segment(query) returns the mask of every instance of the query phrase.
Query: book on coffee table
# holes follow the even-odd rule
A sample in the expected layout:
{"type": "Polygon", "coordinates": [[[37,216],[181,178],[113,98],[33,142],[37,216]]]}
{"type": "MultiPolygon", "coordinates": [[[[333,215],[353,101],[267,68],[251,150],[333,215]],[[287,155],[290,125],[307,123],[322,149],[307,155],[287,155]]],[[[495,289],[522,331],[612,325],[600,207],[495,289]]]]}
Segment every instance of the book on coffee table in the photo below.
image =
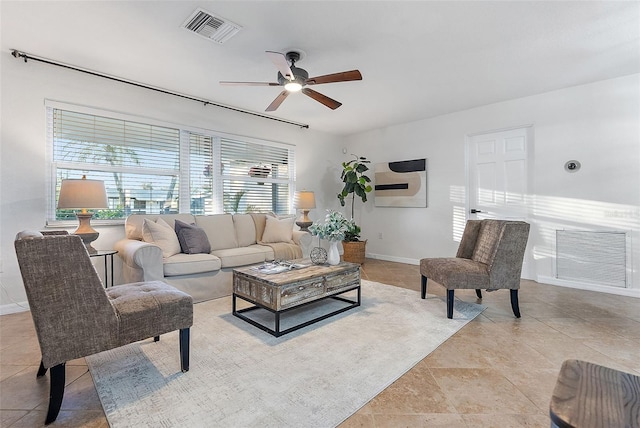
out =
{"type": "Polygon", "coordinates": [[[291,270],[304,268],[310,266],[305,264],[286,261],[274,261],[255,266],[252,269],[264,274],[273,274],[291,270]]]}

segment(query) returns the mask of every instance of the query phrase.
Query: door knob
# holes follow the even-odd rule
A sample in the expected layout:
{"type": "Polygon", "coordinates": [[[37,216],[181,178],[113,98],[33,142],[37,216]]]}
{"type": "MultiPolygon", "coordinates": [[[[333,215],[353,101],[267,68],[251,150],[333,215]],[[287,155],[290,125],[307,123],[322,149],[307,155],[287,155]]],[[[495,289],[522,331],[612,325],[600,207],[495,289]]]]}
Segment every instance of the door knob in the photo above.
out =
{"type": "Polygon", "coordinates": [[[472,214],[480,213],[483,211],[475,209],[471,209],[470,212],[472,214]]]}

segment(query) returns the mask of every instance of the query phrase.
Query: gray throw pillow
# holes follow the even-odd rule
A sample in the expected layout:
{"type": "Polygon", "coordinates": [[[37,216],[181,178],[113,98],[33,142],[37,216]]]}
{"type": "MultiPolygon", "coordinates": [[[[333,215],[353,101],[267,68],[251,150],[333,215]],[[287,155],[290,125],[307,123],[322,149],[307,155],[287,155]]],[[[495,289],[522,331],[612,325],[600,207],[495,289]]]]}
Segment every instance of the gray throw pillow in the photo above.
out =
{"type": "Polygon", "coordinates": [[[179,220],[175,220],[175,231],[183,253],[189,254],[206,253],[211,253],[211,247],[207,236],[204,230],[194,224],[188,224],[179,220]]]}

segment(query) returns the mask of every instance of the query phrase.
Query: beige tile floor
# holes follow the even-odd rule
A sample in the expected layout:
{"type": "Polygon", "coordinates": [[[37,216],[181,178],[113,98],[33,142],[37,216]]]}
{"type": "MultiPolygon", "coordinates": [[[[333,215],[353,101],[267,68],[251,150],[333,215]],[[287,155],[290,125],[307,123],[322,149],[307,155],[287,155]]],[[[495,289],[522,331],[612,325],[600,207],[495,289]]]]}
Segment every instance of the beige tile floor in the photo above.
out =
{"type": "MultiPolygon", "coordinates": [[[[521,319],[515,319],[511,311],[508,291],[483,292],[486,310],[342,424],[342,428],[369,427],[549,427],[548,405],[561,362],[570,358],[582,359],[640,375],[640,299],[551,286],[523,280],[520,296],[521,319]]],[[[0,427],[42,427],[48,403],[48,376],[36,380],[40,354],[30,314],[25,312],[0,317],[0,427]]],[[[108,427],[84,358],[67,363],[67,386],[61,412],[53,426],[82,427],[108,427]]],[[[363,278],[419,291],[419,270],[417,266],[368,259],[363,266],[363,278]]],[[[456,291],[456,298],[476,303],[475,291],[456,291]]],[[[429,287],[429,293],[444,296],[444,288],[434,285],[429,287]]],[[[446,317],[446,306],[443,301],[442,316],[446,317]]]]}

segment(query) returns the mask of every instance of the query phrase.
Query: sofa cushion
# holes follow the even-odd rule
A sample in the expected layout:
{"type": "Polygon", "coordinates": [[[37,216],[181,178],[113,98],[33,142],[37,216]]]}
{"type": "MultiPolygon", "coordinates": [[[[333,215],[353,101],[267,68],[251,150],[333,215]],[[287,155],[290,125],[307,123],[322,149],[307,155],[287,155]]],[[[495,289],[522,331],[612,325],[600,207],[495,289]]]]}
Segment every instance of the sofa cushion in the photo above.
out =
{"type": "Polygon", "coordinates": [[[175,276],[193,274],[220,270],[221,266],[221,260],[217,257],[211,254],[189,254],[179,253],[163,260],[163,268],[164,276],[175,276]]]}
{"type": "Polygon", "coordinates": [[[195,254],[202,253],[209,254],[211,251],[211,247],[207,236],[204,230],[194,224],[188,224],[176,219],[175,224],[175,231],[179,241],[182,252],[186,254],[195,254]]]}
{"type": "Polygon", "coordinates": [[[293,243],[292,239],[293,233],[293,226],[295,219],[294,217],[284,218],[281,219],[269,216],[266,216],[266,223],[261,242],[268,243],[286,242],[293,243]]]}
{"type": "Polygon", "coordinates": [[[212,250],[216,250],[233,248],[237,248],[238,246],[232,215],[228,214],[219,214],[215,215],[200,215],[195,217],[195,224],[205,230],[212,250]]]}
{"type": "Polygon", "coordinates": [[[173,230],[175,218],[187,223],[194,223],[196,218],[191,214],[163,214],[159,215],[155,214],[131,214],[125,221],[125,233],[127,239],[143,240],[142,229],[143,222],[145,218],[149,219],[155,222],[158,218],[162,218],[173,230]]]}
{"type": "Polygon", "coordinates": [[[175,232],[162,218],[158,218],[156,223],[149,219],[144,219],[142,228],[144,241],[150,243],[154,244],[161,248],[163,257],[166,258],[181,252],[180,244],[177,236],[175,232]]]}
{"type": "Polygon", "coordinates": [[[267,257],[271,257],[274,255],[270,247],[258,245],[251,245],[253,246],[245,247],[216,250],[212,251],[212,254],[220,258],[221,262],[222,268],[236,267],[251,264],[261,263],[267,260],[267,257]]]}
{"type": "Polygon", "coordinates": [[[260,213],[250,213],[249,215],[253,218],[255,226],[256,242],[261,242],[263,234],[266,223],[266,214],[260,213]]]}
{"type": "Polygon", "coordinates": [[[239,247],[244,247],[256,244],[256,229],[255,224],[253,218],[250,214],[236,214],[232,216],[235,228],[236,236],[239,247]]]}

